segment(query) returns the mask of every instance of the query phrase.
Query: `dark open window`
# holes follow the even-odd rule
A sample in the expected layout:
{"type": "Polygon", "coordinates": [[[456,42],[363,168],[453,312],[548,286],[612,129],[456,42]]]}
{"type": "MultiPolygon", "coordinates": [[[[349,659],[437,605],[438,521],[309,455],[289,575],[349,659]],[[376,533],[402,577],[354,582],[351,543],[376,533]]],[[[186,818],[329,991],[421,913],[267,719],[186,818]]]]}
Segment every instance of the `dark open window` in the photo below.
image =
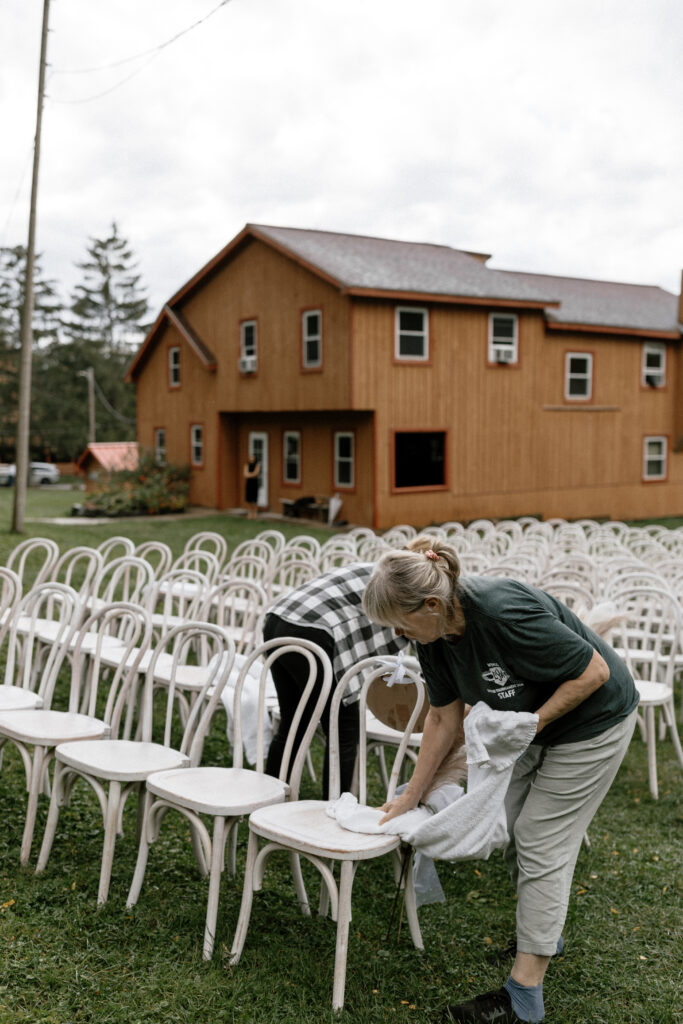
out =
{"type": "Polygon", "coordinates": [[[395,488],[441,486],[445,485],[445,432],[441,431],[426,432],[396,432],[395,437],[395,488]]]}

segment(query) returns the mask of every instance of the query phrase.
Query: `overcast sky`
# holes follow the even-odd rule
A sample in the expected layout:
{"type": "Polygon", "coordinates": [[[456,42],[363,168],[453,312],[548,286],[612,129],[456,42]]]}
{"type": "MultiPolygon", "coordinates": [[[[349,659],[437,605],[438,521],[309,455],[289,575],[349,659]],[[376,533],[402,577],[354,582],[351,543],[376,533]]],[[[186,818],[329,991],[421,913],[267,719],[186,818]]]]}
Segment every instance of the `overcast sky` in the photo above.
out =
{"type": "MultiPolygon", "coordinates": [[[[114,219],[135,250],[155,314],[162,303],[249,222],[324,229],[435,243],[492,253],[492,267],[653,284],[679,292],[683,258],[683,2],[674,0],[230,0],[198,26],[159,50],[160,46],[218,7],[219,0],[52,0],[50,23],[48,97],[44,110],[37,242],[45,267],[68,295],[89,236],[103,237],[114,219]]],[[[43,0],[2,0],[0,7],[0,246],[26,242],[43,0]]]]}

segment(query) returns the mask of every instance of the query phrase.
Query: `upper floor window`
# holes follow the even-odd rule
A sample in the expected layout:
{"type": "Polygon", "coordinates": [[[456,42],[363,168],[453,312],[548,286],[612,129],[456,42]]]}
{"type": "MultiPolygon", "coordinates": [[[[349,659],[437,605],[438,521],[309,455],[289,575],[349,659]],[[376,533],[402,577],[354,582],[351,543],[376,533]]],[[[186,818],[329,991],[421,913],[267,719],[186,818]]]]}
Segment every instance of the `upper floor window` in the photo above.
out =
{"type": "Polygon", "coordinates": [[[667,476],[667,436],[646,436],[643,442],[643,480],[664,480],[667,476]]]}
{"type": "Polygon", "coordinates": [[[180,349],[177,345],[168,348],[168,377],[169,387],[176,387],[180,386],[180,349]]]}
{"type": "Polygon", "coordinates": [[[199,466],[203,465],[204,457],[204,447],[203,426],[200,424],[192,424],[190,431],[190,461],[193,466],[199,466]]]}
{"type": "Polygon", "coordinates": [[[302,364],[304,368],[319,368],[322,364],[322,314],[320,310],[309,310],[302,313],[302,364]]]}
{"type": "Polygon", "coordinates": [[[285,431],[283,437],[283,476],[284,482],[292,484],[298,484],[301,480],[301,440],[299,431],[285,431]]]}
{"type": "Polygon", "coordinates": [[[239,370],[243,373],[252,373],[256,371],[258,367],[257,336],[257,324],[256,320],[245,320],[240,323],[240,347],[239,370]]]}
{"type": "Polygon", "coordinates": [[[394,436],[394,484],[395,488],[410,487],[436,487],[445,485],[445,431],[418,431],[416,432],[397,432],[394,436]]]}
{"type": "Polygon", "coordinates": [[[641,374],[641,384],[646,387],[663,388],[666,384],[666,347],[663,343],[648,342],[643,345],[642,351],[641,374]]]}
{"type": "Polygon", "coordinates": [[[350,432],[337,432],[334,436],[334,487],[352,488],[355,484],[355,453],[354,434],[350,432]]]}
{"type": "Polygon", "coordinates": [[[154,432],[154,449],[155,461],[157,465],[165,465],[166,461],[166,432],[165,428],[156,428],[154,432]]]}
{"type": "Polygon", "coordinates": [[[590,400],[592,396],[592,376],[593,356],[589,353],[568,352],[565,356],[565,377],[564,394],[565,400],[590,400]]]}
{"type": "Polygon", "coordinates": [[[426,361],[429,357],[429,321],[427,309],[414,307],[397,307],[395,311],[395,359],[415,361],[426,361]]]}
{"type": "Polygon", "coordinates": [[[488,319],[488,359],[489,363],[508,364],[516,364],[518,360],[518,319],[516,315],[492,313],[488,319]]]}

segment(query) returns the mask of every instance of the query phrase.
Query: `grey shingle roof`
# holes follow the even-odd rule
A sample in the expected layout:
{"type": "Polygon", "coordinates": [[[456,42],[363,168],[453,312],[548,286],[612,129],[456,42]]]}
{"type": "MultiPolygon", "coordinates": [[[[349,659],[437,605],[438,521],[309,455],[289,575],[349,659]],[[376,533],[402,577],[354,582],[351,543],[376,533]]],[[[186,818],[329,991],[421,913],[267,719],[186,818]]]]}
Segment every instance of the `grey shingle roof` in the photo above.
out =
{"type": "Polygon", "coordinates": [[[652,286],[535,274],[500,271],[511,278],[540,292],[545,292],[547,297],[561,300],[560,308],[547,308],[546,315],[550,323],[574,323],[589,326],[619,327],[655,331],[678,331],[678,297],[657,286],[652,286]]]}
{"type": "Polygon", "coordinates": [[[548,323],[567,323],[629,330],[679,332],[678,297],[658,287],[490,269],[482,257],[446,246],[385,239],[332,232],[258,225],[247,225],[255,234],[273,242],[336,281],[345,289],[422,294],[427,295],[527,302],[560,303],[559,308],[546,307],[548,323]]]}
{"type": "Polygon", "coordinates": [[[488,268],[480,257],[442,245],[409,242],[322,231],[249,225],[259,234],[282,246],[306,262],[313,265],[346,288],[395,292],[407,292],[471,298],[498,298],[512,300],[538,301],[546,299],[546,291],[539,293],[532,280],[528,283],[509,279],[509,275],[488,268]]]}

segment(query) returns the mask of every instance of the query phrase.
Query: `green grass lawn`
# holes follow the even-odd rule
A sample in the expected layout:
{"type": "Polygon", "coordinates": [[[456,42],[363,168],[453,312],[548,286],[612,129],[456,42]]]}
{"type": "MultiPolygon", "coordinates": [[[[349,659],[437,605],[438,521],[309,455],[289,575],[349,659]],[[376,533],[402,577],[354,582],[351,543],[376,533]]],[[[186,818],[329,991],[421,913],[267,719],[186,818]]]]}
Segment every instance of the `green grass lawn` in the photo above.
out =
{"type": "MultiPolygon", "coordinates": [[[[344,1012],[334,1017],[330,1005],[336,928],[329,919],[301,916],[284,859],[273,858],[262,893],[256,895],[249,934],[240,965],[231,969],[227,957],[240,903],[241,882],[224,877],[215,958],[206,964],[201,957],[207,890],[195,867],[184,820],[170,814],[152,851],[140,901],[132,912],[124,908],[136,857],[134,801],[126,807],[124,837],[118,840],[109,903],[101,909],[96,904],[102,837],[100,807],[91,791],[77,785],[70,806],[63,810],[48,867],[40,877],[18,863],[26,795],[22,764],[15,749],[6,748],[0,778],[0,1024],[300,1024],[432,1021],[443,1004],[500,985],[507,969],[488,965],[485,954],[515,935],[515,902],[499,853],[487,861],[438,865],[447,903],[422,907],[420,915],[426,950],[415,952],[406,925],[387,934],[393,899],[393,878],[388,863],[361,865],[356,876],[344,1012]]],[[[681,773],[669,741],[658,744],[660,800],[649,797],[645,748],[636,734],[620,773],[590,829],[591,849],[581,849],[565,931],[566,955],[550,964],[545,987],[547,1020],[562,1024],[672,1024],[681,1020],[683,981],[681,890],[681,773]]],[[[31,521],[42,516],[67,515],[79,493],[44,489],[28,492],[26,535],[50,535],[64,548],[124,533],[139,541],[153,537],[166,541],[178,555],[189,536],[200,529],[218,529],[231,546],[271,524],[212,514],[203,517],[60,526],[31,521]]],[[[230,761],[224,719],[219,715],[207,743],[205,761],[218,764],[230,761]]],[[[0,562],[21,538],[9,533],[12,490],[0,490],[0,562]]],[[[47,811],[47,797],[41,797],[32,861],[34,865],[47,811]]],[[[319,785],[305,776],[301,796],[319,797],[319,785]]],[[[329,533],[288,523],[275,524],[286,532],[329,533]]],[[[238,873],[243,864],[247,832],[242,826],[238,851],[238,873]]],[[[305,873],[313,904],[317,891],[315,874],[309,866],[305,873]]],[[[320,775],[321,750],[316,744],[315,761],[320,775]]]]}
{"type": "MultiPolygon", "coordinates": [[[[240,885],[224,877],[215,958],[207,964],[201,959],[207,883],[196,872],[185,824],[170,814],[152,851],[140,901],[132,912],[124,908],[136,856],[134,807],[127,807],[125,836],[118,841],[109,902],[103,909],[96,906],[102,831],[97,800],[83,787],[75,789],[71,805],[63,810],[50,861],[41,877],[17,864],[25,801],[22,767],[14,750],[7,749],[2,774],[0,856],[0,1022],[29,1024],[161,1024],[301,1022],[315,1024],[332,1020],[331,994],[335,933],[331,920],[300,915],[284,858],[272,860],[262,893],[256,895],[249,934],[240,964],[232,969],[226,960],[239,907],[240,885]]],[[[683,964],[681,957],[681,828],[680,773],[669,743],[659,744],[661,799],[656,803],[648,796],[645,746],[635,737],[619,775],[590,829],[591,847],[580,852],[565,933],[566,955],[550,965],[545,988],[547,1019],[568,1024],[673,1024],[680,1019],[683,964]]],[[[421,954],[414,951],[406,925],[387,934],[394,892],[388,863],[361,865],[356,876],[345,1007],[339,1022],[430,1021],[443,1002],[502,984],[507,970],[487,964],[486,951],[505,944],[514,933],[515,903],[499,853],[487,861],[438,865],[447,903],[427,906],[419,911],[426,948],[421,954]]],[[[219,764],[229,757],[222,722],[217,719],[206,754],[208,760],[219,764]]],[[[42,797],[32,863],[36,857],[48,802],[42,797]]],[[[319,796],[319,786],[306,777],[301,796],[319,796]]],[[[245,828],[240,831],[238,871],[244,862],[245,828]]],[[[317,891],[313,870],[305,871],[313,901],[317,891]]]]}

